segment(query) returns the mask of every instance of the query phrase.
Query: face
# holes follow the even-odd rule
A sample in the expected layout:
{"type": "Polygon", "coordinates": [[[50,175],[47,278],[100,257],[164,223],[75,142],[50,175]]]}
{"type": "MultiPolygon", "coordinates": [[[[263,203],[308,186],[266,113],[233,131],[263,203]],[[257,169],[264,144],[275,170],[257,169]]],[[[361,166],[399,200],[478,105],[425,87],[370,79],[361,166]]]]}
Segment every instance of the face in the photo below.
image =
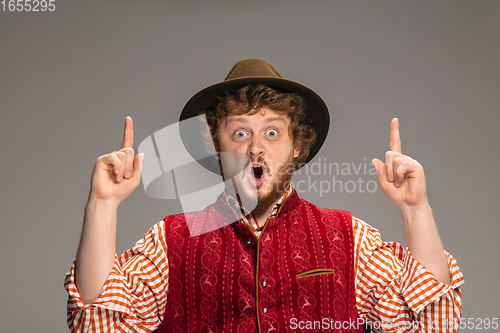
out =
{"type": "MultiPolygon", "coordinates": [[[[218,128],[218,135],[222,159],[221,162],[225,181],[232,176],[237,184],[239,195],[250,200],[257,195],[258,204],[254,210],[263,210],[274,204],[285,191],[293,173],[293,162],[300,152],[300,148],[293,145],[293,139],[289,134],[290,120],[285,116],[279,114],[266,106],[254,113],[243,115],[228,116],[222,119],[218,128]],[[224,159],[224,152],[235,152],[236,158],[224,159]],[[240,167],[233,167],[239,163],[240,167]],[[236,171],[230,172],[231,168],[236,171]]],[[[234,189],[228,188],[234,194],[234,189]]]]}

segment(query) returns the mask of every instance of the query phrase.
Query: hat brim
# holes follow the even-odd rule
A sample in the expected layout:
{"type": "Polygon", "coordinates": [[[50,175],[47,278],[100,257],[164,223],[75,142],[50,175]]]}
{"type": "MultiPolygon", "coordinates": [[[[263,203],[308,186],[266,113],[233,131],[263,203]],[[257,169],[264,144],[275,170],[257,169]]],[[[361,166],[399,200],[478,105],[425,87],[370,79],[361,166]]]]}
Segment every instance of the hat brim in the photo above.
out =
{"type": "MultiPolygon", "coordinates": [[[[225,81],[212,85],[200,91],[196,94],[187,102],[180,115],[180,121],[182,121],[197,116],[203,111],[207,111],[214,107],[220,97],[247,85],[252,85],[263,84],[282,92],[291,92],[303,97],[305,105],[305,112],[312,121],[312,125],[316,133],[316,140],[310,148],[309,154],[303,164],[309,163],[319,151],[321,147],[326,139],[330,123],[330,118],[328,108],[322,98],[315,92],[311,89],[297,82],[288,79],[267,77],[249,77],[225,81]]],[[[198,134],[191,131],[183,131],[181,125],[180,130],[181,138],[188,152],[198,151],[203,142],[203,138],[201,134],[199,140],[194,138],[198,134]]],[[[217,174],[220,174],[218,161],[214,158],[211,159],[207,158],[197,161],[205,168],[217,174]]]]}

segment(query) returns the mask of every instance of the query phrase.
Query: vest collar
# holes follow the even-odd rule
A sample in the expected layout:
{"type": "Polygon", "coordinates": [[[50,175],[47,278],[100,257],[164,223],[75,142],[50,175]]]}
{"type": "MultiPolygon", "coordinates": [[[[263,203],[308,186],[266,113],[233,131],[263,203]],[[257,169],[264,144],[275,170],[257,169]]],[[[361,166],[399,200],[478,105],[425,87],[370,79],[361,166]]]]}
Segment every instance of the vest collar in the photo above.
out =
{"type": "MultiPolygon", "coordinates": [[[[278,223],[283,220],[282,217],[296,209],[300,204],[301,200],[294,189],[292,189],[292,192],[289,196],[278,209],[276,216],[268,221],[268,227],[274,226],[278,223]]],[[[234,221],[239,221],[241,218],[241,212],[235,209],[229,205],[223,197],[224,193],[222,193],[217,199],[214,205],[215,210],[221,215],[228,219],[232,219],[234,221]]]]}

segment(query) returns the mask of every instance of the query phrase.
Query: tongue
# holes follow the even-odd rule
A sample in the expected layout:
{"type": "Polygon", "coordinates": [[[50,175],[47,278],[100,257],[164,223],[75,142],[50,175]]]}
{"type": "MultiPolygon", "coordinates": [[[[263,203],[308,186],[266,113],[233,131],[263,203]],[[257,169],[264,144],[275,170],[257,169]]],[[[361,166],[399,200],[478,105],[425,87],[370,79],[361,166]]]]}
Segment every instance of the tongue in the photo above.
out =
{"type": "Polygon", "coordinates": [[[253,168],[255,178],[258,179],[260,179],[262,175],[262,168],[260,167],[256,168],[253,168]]]}
{"type": "Polygon", "coordinates": [[[265,177],[264,171],[262,167],[253,167],[251,171],[253,171],[248,175],[248,179],[250,183],[254,186],[259,187],[264,183],[265,177]]]}

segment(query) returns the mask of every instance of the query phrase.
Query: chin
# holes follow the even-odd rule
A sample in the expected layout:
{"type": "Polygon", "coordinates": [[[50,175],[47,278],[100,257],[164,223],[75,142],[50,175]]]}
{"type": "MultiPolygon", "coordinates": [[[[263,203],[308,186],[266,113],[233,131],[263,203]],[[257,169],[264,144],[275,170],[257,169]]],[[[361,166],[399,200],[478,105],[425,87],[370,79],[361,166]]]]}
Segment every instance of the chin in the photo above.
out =
{"type": "Polygon", "coordinates": [[[257,198],[258,200],[256,208],[253,210],[258,211],[265,210],[269,208],[277,202],[286,190],[291,179],[291,175],[286,175],[283,177],[281,177],[271,185],[265,186],[265,183],[262,187],[266,188],[261,188],[257,190],[257,198]]]}
{"type": "MultiPolygon", "coordinates": [[[[245,208],[248,211],[262,212],[272,207],[286,191],[291,180],[293,172],[293,156],[291,155],[289,160],[278,167],[278,170],[274,171],[267,169],[264,175],[266,178],[260,186],[256,187],[255,181],[252,185],[248,180],[248,176],[244,173],[234,176],[233,180],[239,191],[240,202],[245,208]],[[247,209],[251,207],[255,207],[252,209],[247,209]]],[[[229,184],[233,194],[235,189],[231,181],[229,184]]],[[[223,172],[224,181],[226,178],[223,172]]]]}

